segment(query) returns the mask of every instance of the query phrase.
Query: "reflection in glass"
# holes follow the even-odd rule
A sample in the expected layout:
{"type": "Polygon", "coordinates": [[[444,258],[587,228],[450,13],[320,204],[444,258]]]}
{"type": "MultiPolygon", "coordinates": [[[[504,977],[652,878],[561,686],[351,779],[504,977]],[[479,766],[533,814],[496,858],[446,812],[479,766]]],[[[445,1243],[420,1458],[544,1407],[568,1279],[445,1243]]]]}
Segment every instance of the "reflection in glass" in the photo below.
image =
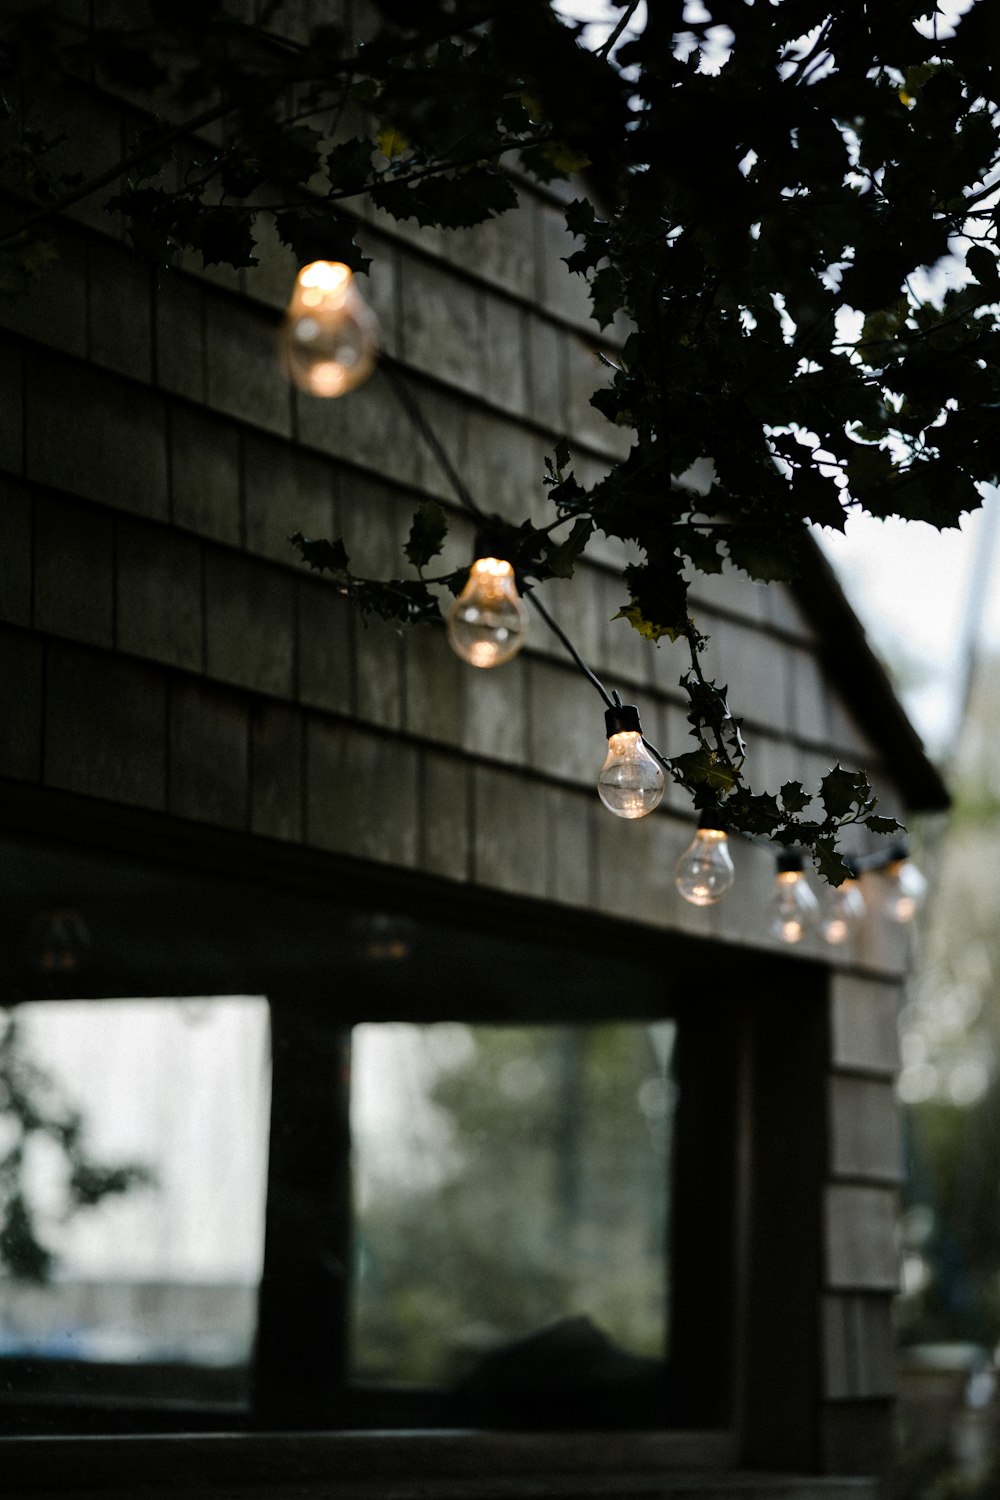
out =
{"type": "Polygon", "coordinates": [[[7,1263],[0,1277],[0,1355],[144,1366],[156,1362],[236,1367],[247,1363],[256,1327],[256,1299],[261,1267],[270,1076],[267,1005],[261,997],[217,997],[194,1000],[55,1001],[23,1005],[0,1019],[5,1035],[16,1036],[15,1064],[0,1069],[0,1156],[19,1153],[20,1159],[0,1186],[8,1221],[12,1195],[21,1197],[42,1263],[7,1263]],[[16,1090],[29,1094],[53,1128],[24,1131],[16,1090]],[[76,1119],[86,1159],[82,1182],[66,1137],[67,1123],[76,1119]],[[132,1174],[113,1191],[100,1191],[99,1172],[132,1174]]]}
{"type": "Polygon", "coordinates": [[[675,1027],[664,1021],[653,1025],[494,1027],[458,1024],[357,1026],[353,1032],[352,1083],[356,1259],[352,1372],[359,1381],[450,1386],[488,1353],[567,1319],[565,1339],[589,1341],[596,1329],[620,1351],[661,1359],[666,1352],[668,1170],[676,1089],[669,1074],[675,1027]]]}

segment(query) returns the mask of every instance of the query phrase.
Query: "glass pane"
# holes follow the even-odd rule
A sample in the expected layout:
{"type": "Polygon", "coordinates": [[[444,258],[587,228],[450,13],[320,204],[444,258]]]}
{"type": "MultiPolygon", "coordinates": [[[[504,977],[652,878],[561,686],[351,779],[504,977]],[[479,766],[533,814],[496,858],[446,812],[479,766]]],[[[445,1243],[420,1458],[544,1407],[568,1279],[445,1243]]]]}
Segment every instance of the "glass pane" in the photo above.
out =
{"type": "MultiPolygon", "coordinates": [[[[123,1390],[147,1390],[134,1382],[151,1363],[235,1368],[247,1364],[256,1327],[256,1295],[261,1271],[270,1084],[268,1009],[263,997],[227,997],[30,1003],[0,1015],[0,1354],[10,1357],[136,1366],[123,1390]]],[[[184,1394],[184,1378],[171,1385],[170,1394],[184,1394]]],[[[105,1389],[90,1376],[90,1390],[105,1389]]]]}
{"type": "Polygon", "coordinates": [[[603,1349],[614,1367],[640,1370],[667,1355],[667,1232],[669,1165],[675,1092],[670,1073],[675,1026],[662,1022],[651,1025],[497,1027],[460,1025],[361,1024],[353,1031],[352,1082],[356,1256],[352,1366],[355,1379],[380,1383],[453,1385],[494,1352],[547,1329],[528,1345],[530,1357],[578,1364],[603,1349]]]}

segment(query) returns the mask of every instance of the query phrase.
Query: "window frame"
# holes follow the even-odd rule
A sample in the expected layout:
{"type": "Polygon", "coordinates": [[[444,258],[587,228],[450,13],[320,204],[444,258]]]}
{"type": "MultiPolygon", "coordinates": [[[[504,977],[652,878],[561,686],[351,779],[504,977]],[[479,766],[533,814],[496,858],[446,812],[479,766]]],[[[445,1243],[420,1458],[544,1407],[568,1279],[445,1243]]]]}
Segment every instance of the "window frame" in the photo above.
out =
{"type": "MultiPolygon", "coordinates": [[[[718,1387],[720,1365],[710,1352],[725,1347],[724,1421],[713,1429],[628,1434],[630,1451],[654,1453],[659,1466],[727,1468],[739,1461],[807,1469],[817,1462],[819,1331],[815,1304],[821,1281],[821,1206],[826,1105],[817,1081],[828,1051],[828,970],[821,964],[680,933],[633,926],[623,921],[381,868],[205,829],[180,829],[170,820],[126,809],[103,809],[56,797],[16,803],[17,816],[4,821],[48,845],[78,837],[76,853],[88,858],[141,860],[185,881],[206,872],[229,889],[242,930],[247,929],[246,894],[289,911],[289,902],[310,909],[312,923],[343,901],[435,919],[444,900],[458,929],[486,935],[515,931],[526,941],[559,942],[584,959],[599,954],[610,967],[638,956],[665,969],[680,1010],[636,1002],[629,991],[613,996],[614,1019],[686,1018],[717,1060],[721,1016],[731,1039],[724,1050],[732,1060],[732,1156],[727,1185],[728,1221],[710,1234],[716,1268],[725,1261],[730,1315],[710,1334],[693,1313],[698,1300],[686,1290],[682,1307],[693,1316],[691,1352],[703,1350],[696,1388],[718,1387]],[[789,1362],[784,1330],[792,1319],[797,1329],[797,1364],[789,1362]],[[789,1207],[788,1170],[808,1197],[789,1207]]],[[[343,1016],[320,977],[292,961],[289,987],[274,982],[286,954],[254,970],[254,958],[222,985],[214,975],[186,983],[168,975],[147,988],[182,995],[227,990],[268,994],[289,1012],[322,1017],[326,1029],[343,1016]]],[[[291,1370],[299,1352],[285,1335],[283,1355],[259,1359],[250,1418],[225,1413],[224,1428],[235,1435],[245,1425],[281,1444],[278,1428],[324,1425],[330,1418],[302,1399],[283,1399],[284,1413],[276,1410],[272,1395],[278,1381],[261,1371],[291,1370]]],[[[555,1433],[549,1449],[542,1434],[513,1462],[522,1472],[558,1468],[568,1445],[555,1433]]],[[[191,1433],[220,1425],[220,1411],[180,1406],[169,1415],[169,1430],[191,1433]]],[[[73,997],[137,994],[134,975],[125,973],[118,989],[96,970],[87,984],[74,984],[73,997]]],[[[152,1435],[160,1427],[155,1412],[117,1413],[117,1432],[152,1435]]],[[[262,1320],[274,1322],[278,1304],[264,1307],[275,1286],[273,1250],[261,1284],[262,1320]]],[[[403,1399],[392,1412],[384,1404],[379,1420],[397,1428],[410,1427],[413,1412],[403,1399]]],[[[614,1441],[590,1465],[595,1473],[622,1472],[614,1441]]],[[[706,1067],[700,1117],[706,1119],[718,1075],[706,1067]]],[[[78,1408],[77,1432],[109,1433],[105,1412],[91,1426],[78,1408]]],[[[425,1454],[447,1454],[446,1434],[426,1433],[425,1454]]],[[[703,1166],[695,1149],[679,1185],[699,1181],[703,1166]]],[[[7,975],[0,974],[9,999],[35,999],[7,975]]],[[[396,1001],[380,1014],[383,1019],[416,1019],[396,1001]]],[[[329,1105],[335,1127],[344,1129],[343,1095],[329,1105]]],[[[694,1246],[689,1257],[695,1279],[708,1262],[694,1246]]],[[[343,1296],[327,1296],[332,1317],[344,1319],[343,1296]]],[[[325,1453],[340,1451],[337,1431],[329,1430],[325,1453]]],[[[452,1012],[429,1013],[424,1005],[420,1019],[453,1019],[452,1012]]],[[[426,1473],[448,1470],[428,1456],[426,1473]]],[[[566,1021],[566,1008],[556,1007],[549,1019],[566,1021]]],[[[379,1019],[369,1005],[358,1019],[379,1019]]]]}

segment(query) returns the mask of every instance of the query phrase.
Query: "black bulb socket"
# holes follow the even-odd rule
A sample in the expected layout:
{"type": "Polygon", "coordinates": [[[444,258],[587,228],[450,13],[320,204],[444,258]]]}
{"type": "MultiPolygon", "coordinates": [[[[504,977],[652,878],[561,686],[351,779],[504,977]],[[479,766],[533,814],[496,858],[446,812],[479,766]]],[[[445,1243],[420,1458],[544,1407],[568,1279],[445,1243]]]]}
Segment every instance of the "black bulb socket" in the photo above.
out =
{"type": "Polygon", "coordinates": [[[346,264],[343,258],[343,242],[337,243],[332,239],[328,228],[321,220],[311,221],[305,219],[296,224],[296,259],[299,272],[308,265],[318,261],[346,264]]]}
{"type": "Polygon", "coordinates": [[[641,734],[641,724],[637,707],[631,705],[619,704],[605,711],[606,734],[609,739],[615,734],[622,732],[637,732],[641,734]]]}
{"type": "Polygon", "coordinates": [[[474,542],[474,555],[476,560],[489,557],[508,562],[517,571],[516,549],[502,530],[482,527],[476,531],[474,542]]]}
{"type": "Polygon", "coordinates": [[[726,831],[727,821],[723,809],[717,807],[703,809],[700,814],[698,825],[699,830],[705,830],[726,831]]]}
{"type": "Polygon", "coordinates": [[[785,849],[776,854],[776,870],[778,874],[787,873],[802,873],[805,867],[804,857],[800,850],[785,849]]]}

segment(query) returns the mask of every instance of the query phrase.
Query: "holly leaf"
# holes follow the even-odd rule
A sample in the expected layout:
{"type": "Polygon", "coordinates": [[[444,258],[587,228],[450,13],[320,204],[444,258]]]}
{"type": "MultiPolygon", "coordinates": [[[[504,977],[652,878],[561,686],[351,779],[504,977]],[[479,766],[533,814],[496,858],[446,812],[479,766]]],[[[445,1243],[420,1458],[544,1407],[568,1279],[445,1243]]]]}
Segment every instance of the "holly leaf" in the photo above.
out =
{"type": "Polygon", "coordinates": [[[365,579],[352,582],[349,592],[364,621],[373,614],[384,620],[402,625],[418,623],[439,618],[440,612],[437,599],[426,584],[419,580],[394,579],[383,582],[365,579]]]}
{"type": "Polygon", "coordinates": [[[255,212],[232,213],[222,208],[203,210],[200,219],[196,243],[206,267],[212,264],[224,264],[236,268],[257,266],[259,260],[252,254],[255,244],[252,232],[255,212]]]}
{"type": "Polygon", "coordinates": [[[679,685],[687,692],[690,703],[689,721],[697,728],[704,726],[718,727],[730,720],[731,716],[727,700],[728,686],[718,688],[714,682],[703,682],[692,672],[688,672],[680,681],[679,685]]]}
{"type": "Polygon", "coordinates": [[[576,236],[586,236],[595,228],[596,216],[593,204],[587,200],[575,199],[565,207],[565,220],[570,233],[576,236]]]}
{"type": "Polygon", "coordinates": [[[696,569],[703,574],[718,574],[722,572],[724,560],[719,551],[717,538],[699,527],[678,522],[672,529],[672,538],[679,552],[690,560],[696,569]]]}
{"type": "Polygon", "coordinates": [[[386,122],[377,130],[376,139],[379,151],[389,160],[394,160],[405,154],[409,149],[409,142],[403,133],[390,123],[386,122]]]}
{"type": "MultiPolygon", "coordinates": [[[[672,553],[644,563],[627,565],[622,576],[630,594],[630,605],[638,609],[640,618],[657,628],[658,635],[647,637],[655,639],[664,634],[669,634],[672,641],[685,632],[689,624],[687,610],[687,585],[682,572],[679,557],[672,553]]],[[[634,628],[640,628],[633,619],[634,628]]]]}
{"type": "Polygon", "coordinates": [[[570,452],[568,443],[565,438],[561,438],[557,443],[552,457],[545,456],[545,467],[546,471],[545,482],[551,485],[556,485],[562,481],[563,471],[568,467],[570,460],[570,452]]]}
{"type": "Polygon", "coordinates": [[[782,806],[786,813],[794,814],[805,810],[812,800],[811,795],[806,793],[801,783],[796,781],[789,781],[781,786],[780,793],[782,806]]]}
{"type": "Polygon", "coordinates": [[[271,121],[271,126],[256,136],[257,157],[264,176],[278,187],[284,184],[303,185],[308,183],[321,166],[320,148],[323,140],[323,131],[303,123],[290,126],[277,126],[271,121]]]}
{"type": "MultiPolygon", "coordinates": [[[[595,273],[590,285],[590,294],[595,320],[602,329],[612,322],[622,306],[624,299],[624,287],[621,274],[614,266],[606,266],[595,273]]],[[[570,256],[567,263],[574,260],[576,256],[570,256]]]]}
{"type": "Polygon", "coordinates": [[[594,523],[588,518],[581,517],[574,524],[568,536],[559,543],[549,542],[546,551],[546,559],[553,576],[560,578],[569,578],[573,576],[576,562],[581,557],[594,530],[594,523]]]}
{"type": "Polygon", "coordinates": [[[437,501],[426,501],[419,506],[414,516],[408,540],[404,548],[405,555],[414,567],[421,568],[441,552],[448,529],[447,519],[442,506],[437,501]]]}
{"type": "Polygon", "coordinates": [[[713,757],[705,779],[706,784],[712,791],[722,795],[728,795],[736,786],[736,774],[733,768],[720,759],[713,757]]]}
{"type": "Polygon", "coordinates": [[[731,768],[727,766],[705,745],[696,750],[671,758],[669,763],[673,770],[679,772],[684,783],[691,786],[705,786],[716,792],[724,794],[730,792],[735,785],[735,777],[731,768]]]}
{"type": "Polygon", "coordinates": [[[683,627],[675,627],[655,623],[645,618],[641,609],[636,604],[621,607],[612,619],[625,619],[644,639],[657,642],[665,636],[672,641],[676,641],[684,632],[683,627]]]}
{"type": "Polygon", "coordinates": [[[761,527],[753,530],[728,532],[726,536],[727,549],[732,563],[752,578],[764,582],[791,582],[798,576],[798,561],[795,541],[791,537],[778,535],[770,528],[761,527]]]}
{"type": "Polygon", "coordinates": [[[742,730],[742,720],[731,719],[723,725],[722,730],[723,736],[730,750],[741,760],[746,759],[747,745],[742,730]]]}
{"type": "Polygon", "coordinates": [[[477,165],[457,173],[429,176],[411,184],[382,180],[373,185],[369,195],[373,203],[400,220],[414,218],[421,227],[434,225],[444,229],[472,227],[517,206],[517,194],[506,176],[492,167],[477,165]]]}
{"type": "Polygon", "coordinates": [[[547,183],[559,178],[564,178],[589,166],[591,161],[587,155],[559,142],[549,141],[527,147],[521,151],[521,160],[523,167],[542,183],[547,183]]]}
{"type": "Polygon", "coordinates": [[[874,833],[888,835],[905,832],[905,827],[895,818],[872,814],[863,820],[864,826],[874,833]]]}
{"type": "Polygon", "coordinates": [[[769,835],[785,820],[775,797],[770,793],[741,795],[739,803],[739,824],[742,831],[753,834],[769,835]]]}
{"type": "Polygon", "coordinates": [[[367,182],[371,169],[372,145],[370,140],[356,137],[330,149],[326,157],[326,170],[333,190],[350,193],[359,191],[367,182]]]}
{"type": "Polygon", "coordinates": [[[824,880],[836,887],[852,876],[852,872],[837,849],[834,836],[821,836],[814,842],[813,853],[817,869],[824,880]]]}
{"type": "Polygon", "coordinates": [[[328,571],[336,575],[346,576],[349,568],[349,558],[342,539],[331,541],[324,539],[311,540],[304,537],[302,533],[296,531],[287,538],[291,544],[297,547],[303,560],[311,568],[317,571],[328,571]]]}
{"type": "Polygon", "coordinates": [[[841,767],[838,763],[821,781],[820,794],[827,815],[832,818],[842,818],[866,801],[870,794],[868,779],[864,772],[852,772],[841,767]]]}
{"type": "Polygon", "coordinates": [[[983,245],[973,245],[966,251],[966,266],[977,282],[995,298],[1000,298],[1000,269],[997,256],[983,245]]]}
{"type": "Polygon", "coordinates": [[[365,256],[354,240],[355,224],[332,214],[301,214],[293,211],[275,213],[274,220],[280,240],[292,250],[302,263],[317,259],[340,261],[356,272],[367,273],[372,260],[365,256]]]}

